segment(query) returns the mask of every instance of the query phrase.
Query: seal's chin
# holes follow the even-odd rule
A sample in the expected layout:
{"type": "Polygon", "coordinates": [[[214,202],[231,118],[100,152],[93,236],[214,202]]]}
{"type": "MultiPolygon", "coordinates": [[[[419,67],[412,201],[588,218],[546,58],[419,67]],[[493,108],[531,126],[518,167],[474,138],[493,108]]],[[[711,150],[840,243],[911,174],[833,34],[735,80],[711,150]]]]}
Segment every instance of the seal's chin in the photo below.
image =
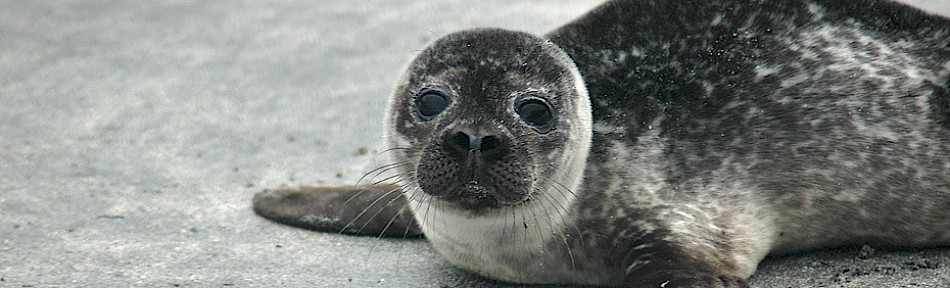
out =
{"type": "Polygon", "coordinates": [[[459,186],[453,191],[436,196],[434,195],[436,199],[454,206],[461,210],[472,211],[483,211],[496,209],[508,206],[516,206],[524,202],[524,199],[505,199],[498,193],[485,186],[470,182],[459,186]]]}

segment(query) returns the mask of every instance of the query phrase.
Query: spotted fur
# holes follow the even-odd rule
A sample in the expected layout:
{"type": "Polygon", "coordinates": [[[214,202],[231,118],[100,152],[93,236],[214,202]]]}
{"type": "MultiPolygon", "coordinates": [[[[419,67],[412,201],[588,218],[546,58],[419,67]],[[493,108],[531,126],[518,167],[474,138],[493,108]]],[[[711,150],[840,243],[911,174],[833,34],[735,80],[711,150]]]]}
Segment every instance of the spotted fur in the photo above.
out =
{"type": "Polygon", "coordinates": [[[950,67],[950,20],[889,1],[712,0],[704,1],[615,0],[541,37],[498,29],[477,29],[450,34],[434,42],[409,64],[390,101],[386,119],[386,137],[407,202],[421,228],[439,252],[460,267],[491,278],[522,283],[587,284],[638,287],[743,287],[763,256],[825,247],[862,244],[886,247],[950,246],[950,67]],[[495,135],[504,145],[503,155],[493,159],[476,189],[460,188],[458,162],[447,157],[445,139],[458,131],[495,135]],[[545,95],[557,112],[557,127],[549,133],[539,133],[523,124],[511,107],[517,95],[529,92],[545,95]],[[412,105],[422,89],[435,86],[450,90],[454,98],[443,114],[425,122],[412,115],[412,105]]]}

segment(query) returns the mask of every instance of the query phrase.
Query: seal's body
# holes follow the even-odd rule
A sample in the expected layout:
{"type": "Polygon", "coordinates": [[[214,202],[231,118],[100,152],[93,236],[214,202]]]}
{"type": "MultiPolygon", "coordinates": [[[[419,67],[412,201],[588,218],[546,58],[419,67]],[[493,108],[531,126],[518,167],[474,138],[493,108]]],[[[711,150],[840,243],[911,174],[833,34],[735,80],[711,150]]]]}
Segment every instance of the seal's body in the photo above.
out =
{"type": "MultiPolygon", "coordinates": [[[[568,283],[641,287],[708,286],[742,286],[765,255],[858,243],[894,247],[950,246],[950,20],[888,1],[720,1],[612,1],[543,37],[496,29],[478,29],[449,34],[430,45],[410,64],[390,101],[385,127],[399,185],[423,233],[448,260],[461,267],[492,278],[521,283],[568,283]]],[[[259,194],[254,207],[265,217],[267,207],[259,194]]],[[[379,217],[372,217],[393,225],[393,212],[379,217]]],[[[387,189],[375,189],[380,195],[391,195],[387,189]]]]}

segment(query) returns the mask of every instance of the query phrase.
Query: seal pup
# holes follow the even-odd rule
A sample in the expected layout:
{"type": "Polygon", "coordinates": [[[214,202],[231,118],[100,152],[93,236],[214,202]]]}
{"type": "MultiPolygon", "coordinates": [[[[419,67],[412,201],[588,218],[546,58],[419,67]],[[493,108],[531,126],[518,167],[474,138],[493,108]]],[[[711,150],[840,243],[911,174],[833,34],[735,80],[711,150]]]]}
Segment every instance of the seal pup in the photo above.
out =
{"type": "Polygon", "coordinates": [[[629,1],[611,1],[542,37],[499,29],[475,29],[449,34],[430,44],[410,63],[390,99],[385,121],[387,150],[394,163],[381,169],[395,171],[395,183],[356,187],[281,189],[265,191],[255,196],[254,209],[259,215],[303,227],[373,234],[397,228],[404,235],[421,231],[446,259],[464,269],[498,280],[536,284],[582,284],[637,287],[743,287],[763,256],[826,247],[861,244],[885,247],[929,247],[950,245],[950,25],[950,20],[889,1],[629,1]]]}

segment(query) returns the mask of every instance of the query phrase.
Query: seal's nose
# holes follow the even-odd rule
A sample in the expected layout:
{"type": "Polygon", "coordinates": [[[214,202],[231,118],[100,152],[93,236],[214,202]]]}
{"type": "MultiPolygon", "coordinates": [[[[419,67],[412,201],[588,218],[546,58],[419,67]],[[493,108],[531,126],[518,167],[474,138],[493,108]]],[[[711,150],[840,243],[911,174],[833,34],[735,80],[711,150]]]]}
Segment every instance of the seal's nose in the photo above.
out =
{"type": "Polygon", "coordinates": [[[497,137],[489,135],[481,135],[477,133],[468,133],[461,131],[456,131],[452,137],[452,143],[456,148],[469,151],[470,152],[491,152],[499,147],[499,141],[497,137]]]}

